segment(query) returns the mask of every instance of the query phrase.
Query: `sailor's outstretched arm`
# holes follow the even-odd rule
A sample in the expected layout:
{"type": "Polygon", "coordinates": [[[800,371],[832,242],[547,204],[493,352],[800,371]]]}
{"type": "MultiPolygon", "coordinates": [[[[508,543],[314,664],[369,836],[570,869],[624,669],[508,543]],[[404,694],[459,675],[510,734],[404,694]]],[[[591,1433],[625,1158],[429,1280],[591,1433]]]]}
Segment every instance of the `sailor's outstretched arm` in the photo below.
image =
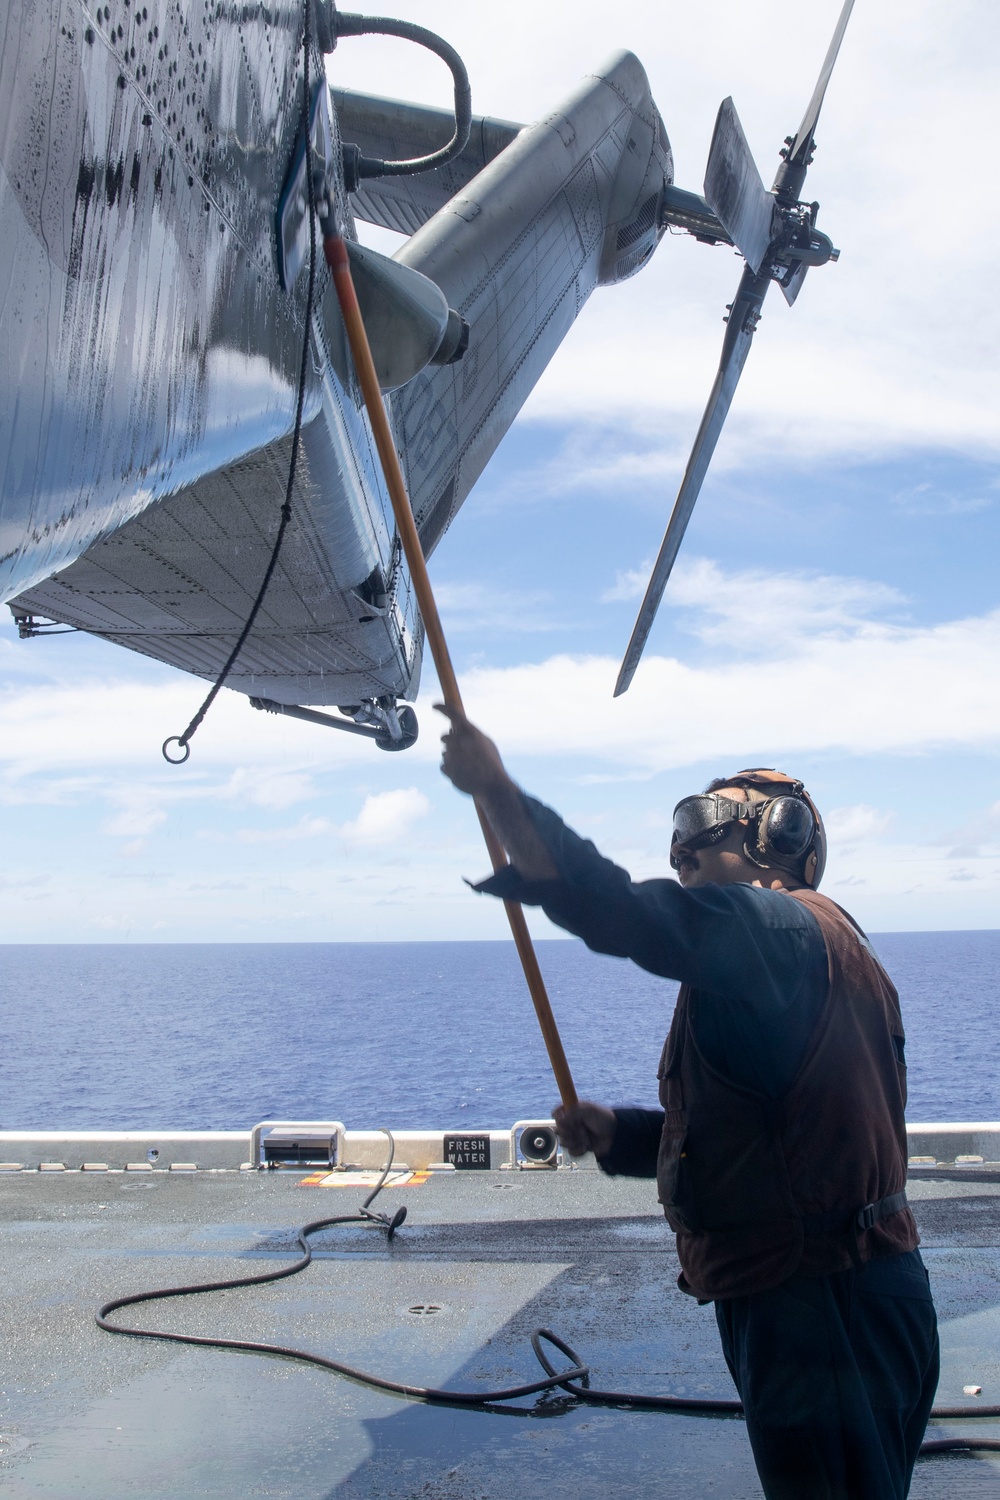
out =
{"type": "Polygon", "coordinates": [[[558,870],[525,807],[521,791],[507,773],[495,744],[459,711],[439,703],[434,706],[450,720],[450,727],[443,737],[442,771],[460,791],[470,794],[477,800],[504,846],[512,863],[524,879],[532,882],[558,879],[558,870]]]}
{"type": "MultiPolygon", "coordinates": [[[[529,814],[521,791],[507,773],[495,744],[463,715],[439,703],[434,706],[447,716],[451,726],[443,737],[442,771],[458,789],[475,797],[500,838],[520,878],[533,882],[559,881],[559,870],[529,814]]],[[[591,1100],[580,1100],[571,1110],[558,1105],[554,1116],[559,1139],[573,1157],[593,1152],[602,1164],[607,1160],[612,1171],[645,1176],[655,1175],[656,1148],[663,1114],[638,1110],[614,1111],[591,1100]],[[631,1117],[649,1114],[654,1126],[641,1122],[646,1127],[638,1151],[633,1138],[638,1135],[631,1117]],[[630,1129],[623,1129],[621,1115],[628,1116],[630,1129]]]]}

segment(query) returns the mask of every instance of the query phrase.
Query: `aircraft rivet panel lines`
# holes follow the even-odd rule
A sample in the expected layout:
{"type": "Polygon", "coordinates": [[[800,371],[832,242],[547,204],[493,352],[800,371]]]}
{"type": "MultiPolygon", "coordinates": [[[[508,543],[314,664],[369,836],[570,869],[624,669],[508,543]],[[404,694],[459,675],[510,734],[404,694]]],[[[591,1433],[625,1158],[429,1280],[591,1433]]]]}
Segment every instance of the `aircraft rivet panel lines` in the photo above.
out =
{"type": "Polygon", "coordinates": [[[459,219],[447,205],[401,250],[399,258],[437,281],[471,326],[470,346],[462,365],[424,372],[395,398],[403,434],[412,501],[427,549],[435,546],[595,286],[633,271],[648,256],[662,232],[657,213],[637,231],[639,250],[619,251],[617,238],[658,200],[673,168],[663,130],[634,124],[644,106],[650,120],[657,117],[641,65],[629,54],[619,54],[546,120],[521,132],[464,190],[463,198],[481,209],[471,220],[459,219]],[[448,444],[434,439],[450,423],[457,423],[457,440],[448,444]],[[645,149],[629,149],[637,134],[644,137],[645,149]]]}
{"type": "Polygon", "coordinates": [[[14,102],[0,137],[0,233],[5,247],[0,324],[14,355],[0,375],[0,398],[16,418],[1,438],[0,582],[30,636],[36,614],[91,630],[204,676],[217,674],[240,639],[228,685],[274,702],[357,703],[413,695],[420,671],[421,626],[327,268],[320,262],[306,325],[311,206],[322,193],[324,222],[353,241],[352,207],[376,222],[416,231],[392,260],[355,244],[350,250],[367,333],[425,551],[435,547],[595,287],[613,285],[644,267],[670,223],[713,243],[736,243],[751,264],[726,335],[725,370],[699,450],[707,465],[770,279],[793,301],[806,269],[836,254],[798,198],[823,93],[852,0],[848,0],[819,85],[770,194],[756,180],[735,111],[724,105],[703,196],[674,188],[671,146],[639,59],[619,51],[534,125],[471,116],[467,74],[448,43],[400,23],[333,12],[322,0],[280,11],[208,0],[107,0],[92,13],[77,0],[28,0],[0,24],[0,85],[14,102]],[[454,139],[450,112],[327,87],[318,46],[374,30],[410,36],[448,60],[455,82],[454,139]],[[301,434],[300,468],[288,478],[293,426],[301,434]],[[294,419],[302,369],[301,427],[294,419]]]}
{"type": "Polygon", "coordinates": [[[299,55],[298,21],[270,23],[264,10],[234,17],[223,7],[194,3],[103,4],[92,13],[74,0],[31,1],[6,15],[0,35],[0,86],[9,105],[0,133],[3,258],[3,337],[12,357],[0,375],[0,400],[15,416],[0,439],[4,514],[11,527],[0,583],[7,597],[72,560],[86,545],[163,496],[280,435],[291,423],[296,350],[301,342],[301,303],[273,295],[274,256],[269,215],[282,165],[274,162],[274,142],[294,134],[299,55]]]}

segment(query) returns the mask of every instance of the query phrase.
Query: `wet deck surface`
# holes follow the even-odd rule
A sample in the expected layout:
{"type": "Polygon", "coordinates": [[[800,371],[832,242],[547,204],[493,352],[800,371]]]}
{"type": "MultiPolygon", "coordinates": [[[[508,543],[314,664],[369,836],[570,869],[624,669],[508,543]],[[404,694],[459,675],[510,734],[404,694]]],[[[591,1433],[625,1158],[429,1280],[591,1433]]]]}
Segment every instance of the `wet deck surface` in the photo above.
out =
{"type": "MultiPolygon", "coordinates": [[[[21,1500],[181,1500],[268,1497],[307,1500],[603,1500],[607,1497],[760,1497],[742,1422],[578,1406],[560,1397],[504,1414],[435,1408],[371,1391],[330,1374],[272,1358],[115,1338],[95,1327],[93,1309],[115,1295],[159,1285],[245,1274],[294,1255],[293,1228],[308,1220],[355,1210],[366,1189],[303,1187],[301,1173],[23,1174],[0,1177],[0,1271],[3,1277],[3,1377],[0,1398],[0,1493],[21,1500]]],[[[625,1390],[732,1396],[711,1313],[675,1290],[676,1257],[649,1183],[605,1179],[595,1172],[471,1172],[384,1191],[379,1207],[407,1206],[410,1216],[391,1247],[377,1231],[352,1226],[317,1237],[315,1263],[300,1276],[276,1284],[156,1305],[123,1315],[156,1327],[298,1345],[397,1379],[469,1389],[534,1380],[539,1372],[528,1342],[533,1327],[551,1325],[591,1364],[595,1386],[625,1390]]],[[[938,1402],[961,1403],[964,1384],[982,1385],[984,1402],[1000,1403],[1000,1184],[925,1181],[910,1185],[941,1319],[944,1362],[938,1402]]],[[[988,1458],[948,1456],[919,1464],[913,1497],[1000,1497],[1000,1453],[988,1458]]],[[[949,1421],[928,1435],[956,1435],[969,1428],[949,1421]]],[[[975,1423],[974,1431],[1000,1437],[1000,1424],[975,1423]]]]}

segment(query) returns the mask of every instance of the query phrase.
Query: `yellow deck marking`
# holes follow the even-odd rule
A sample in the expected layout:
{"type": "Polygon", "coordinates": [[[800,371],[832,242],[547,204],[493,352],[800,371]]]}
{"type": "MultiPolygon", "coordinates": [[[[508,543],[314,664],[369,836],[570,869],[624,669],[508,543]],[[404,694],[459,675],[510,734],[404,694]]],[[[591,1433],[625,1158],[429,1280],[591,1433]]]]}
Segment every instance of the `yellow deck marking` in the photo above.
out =
{"type": "MultiPolygon", "coordinates": [[[[316,1172],[299,1181],[300,1186],[370,1188],[377,1184],[381,1176],[381,1171],[348,1171],[316,1172]]],[[[383,1185],[385,1188],[403,1186],[421,1186],[432,1174],[425,1171],[391,1172],[383,1185]]]]}

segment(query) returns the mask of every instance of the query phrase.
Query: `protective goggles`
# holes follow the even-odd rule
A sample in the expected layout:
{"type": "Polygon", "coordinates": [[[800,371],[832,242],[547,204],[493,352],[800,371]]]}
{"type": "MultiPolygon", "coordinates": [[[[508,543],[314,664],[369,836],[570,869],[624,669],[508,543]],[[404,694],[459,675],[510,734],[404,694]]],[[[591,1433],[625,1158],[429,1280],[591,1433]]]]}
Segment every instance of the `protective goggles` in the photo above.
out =
{"type": "Polygon", "coordinates": [[[709,846],[724,837],[728,826],[735,821],[750,821],[758,810],[755,804],[731,799],[718,793],[707,793],[689,796],[678,803],[674,810],[671,847],[680,844],[692,850],[709,846]]]}

